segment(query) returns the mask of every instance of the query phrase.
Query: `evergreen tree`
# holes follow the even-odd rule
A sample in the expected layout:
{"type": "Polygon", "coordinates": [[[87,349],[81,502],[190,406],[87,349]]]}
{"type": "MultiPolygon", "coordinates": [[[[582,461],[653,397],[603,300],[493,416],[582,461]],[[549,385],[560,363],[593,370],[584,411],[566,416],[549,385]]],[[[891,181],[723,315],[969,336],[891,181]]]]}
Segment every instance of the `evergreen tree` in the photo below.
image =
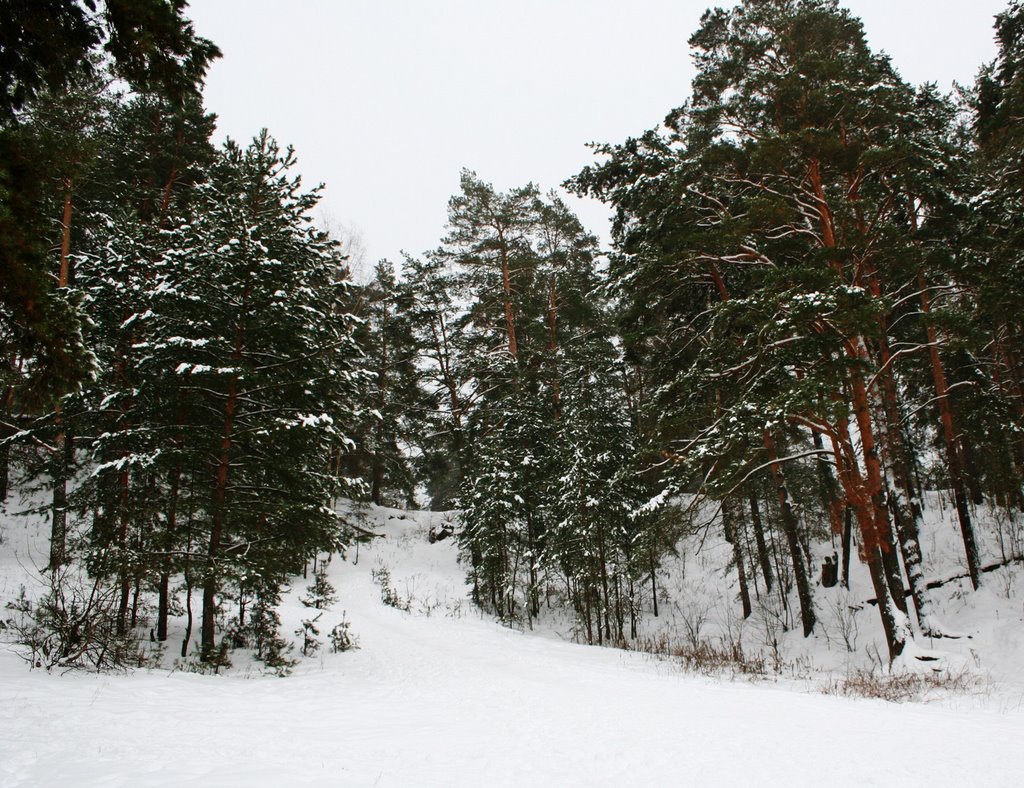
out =
{"type": "Polygon", "coordinates": [[[1024,326],[1020,319],[1021,279],[1024,268],[1024,224],[1021,220],[1024,192],[1021,187],[1021,173],[1024,166],[1024,134],[1019,121],[1024,113],[1024,4],[1015,0],[996,19],[996,36],[999,48],[996,60],[981,70],[972,97],[973,182],[959,228],[963,234],[957,277],[969,294],[962,309],[977,338],[966,350],[974,367],[979,361],[986,370],[962,388],[983,393],[978,407],[969,408],[969,416],[992,414],[990,418],[972,419],[969,432],[982,442],[974,462],[986,471],[992,493],[1003,505],[1020,508],[1024,501],[1024,436],[1021,431],[1024,406],[1024,326]]]}
{"type": "MultiPolygon", "coordinates": [[[[11,370],[29,370],[28,380],[17,381],[17,387],[48,400],[74,389],[87,375],[89,360],[78,331],[82,315],[68,301],[59,280],[53,279],[47,244],[52,218],[44,206],[45,185],[53,173],[54,158],[39,149],[24,128],[40,105],[106,77],[111,70],[135,89],[160,95],[178,105],[194,99],[210,62],[221,54],[211,42],[197,36],[183,13],[183,0],[110,0],[102,3],[43,0],[36,2],[6,2],[0,8],[0,156],[0,336],[14,346],[16,356],[33,356],[32,365],[4,362],[5,388],[12,386],[11,370]]],[[[65,110],[61,124],[80,124],[61,140],[94,140],[79,113],[65,110]]],[[[64,208],[72,205],[76,184],[71,172],[63,172],[64,208]]],[[[82,156],[57,156],[57,160],[79,168],[84,162],[82,156]]]]}
{"type": "Polygon", "coordinates": [[[420,373],[424,399],[420,411],[421,453],[416,471],[429,495],[432,508],[452,508],[461,479],[461,466],[466,450],[465,420],[469,403],[463,388],[462,351],[457,323],[454,278],[438,255],[423,259],[407,257],[403,265],[403,274],[411,296],[408,317],[417,355],[416,366],[420,373]]]}
{"type": "Polygon", "coordinates": [[[413,455],[420,443],[428,397],[421,387],[411,312],[414,296],[409,284],[397,281],[394,265],[382,260],[376,267],[374,279],[360,291],[359,310],[364,321],[360,343],[366,350],[367,385],[360,411],[366,416],[358,449],[364,466],[362,473],[369,477],[370,499],[381,506],[388,500],[411,504],[414,496],[413,455]]]}
{"type": "Polygon", "coordinates": [[[341,262],[334,242],[310,225],[309,213],[318,200],[316,192],[303,193],[298,179],[287,174],[295,160],[291,150],[282,151],[264,131],[245,150],[229,142],[208,183],[197,186],[194,220],[176,231],[172,248],[165,256],[176,280],[156,286],[184,308],[171,310],[163,342],[180,347],[181,359],[173,371],[186,379],[185,390],[201,404],[187,433],[197,450],[215,458],[211,475],[202,482],[207,491],[202,637],[203,655],[213,653],[218,591],[233,577],[257,577],[270,588],[316,551],[337,549],[347,538],[329,504],[345,486],[332,471],[329,461],[338,442],[350,441],[347,430],[360,375],[353,365],[357,355],[351,318],[337,309],[345,283],[338,278],[341,262]]]}
{"type": "MultiPolygon", "coordinates": [[[[612,262],[616,287],[625,294],[630,352],[661,356],[650,366],[659,395],[661,441],[680,474],[675,490],[696,482],[707,495],[729,497],[755,474],[771,476],[799,592],[805,634],[816,621],[795,507],[812,505],[803,489],[795,496],[792,481],[812,457],[824,495],[816,495],[833,529],[842,530],[844,508],[856,519],[892,656],[899,654],[909,634],[897,550],[906,562],[922,627],[929,630],[915,526],[916,491],[910,487],[912,458],[902,426],[906,394],[892,347],[895,304],[906,304],[899,294],[918,291],[923,257],[918,238],[922,222],[941,212],[940,188],[921,189],[922,174],[949,171],[957,152],[933,136],[935,97],[902,84],[886,59],[869,51],[860,23],[831,0],[768,0],[707,12],[692,39],[698,69],[692,103],[669,114],[667,135],[652,132],[618,147],[604,147],[609,163],[583,171],[575,185],[616,205],[616,239],[623,254],[612,262]],[[915,226],[914,205],[923,209],[915,226]]],[[[969,571],[977,579],[977,549],[964,498],[955,432],[947,453],[950,482],[958,501],[969,571]]],[[[934,374],[939,399],[944,399],[941,358],[934,374]]],[[[914,339],[919,349],[935,343],[914,339]]]]}

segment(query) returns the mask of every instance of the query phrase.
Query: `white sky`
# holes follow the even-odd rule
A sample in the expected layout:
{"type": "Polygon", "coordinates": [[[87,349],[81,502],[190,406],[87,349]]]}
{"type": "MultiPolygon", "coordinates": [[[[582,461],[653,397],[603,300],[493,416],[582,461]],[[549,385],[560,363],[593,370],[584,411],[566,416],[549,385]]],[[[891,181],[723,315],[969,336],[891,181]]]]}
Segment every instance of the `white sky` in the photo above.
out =
{"type": "MultiPolygon", "coordinates": [[[[501,190],[533,181],[544,189],[553,188],[593,159],[586,142],[620,142],[658,124],[669,110],[685,102],[693,73],[687,41],[707,5],[708,0],[433,0],[192,0],[187,12],[200,34],[212,39],[225,53],[208,74],[206,107],[219,115],[218,133],[246,142],[265,125],[279,141],[295,146],[306,184],[327,183],[323,211],[330,223],[360,235],[369,265],[384,256],[397,261],[401,250],[415,254],[436,247],[444,229],[447,199],[457,190],[460,169],[467,166],[501,190]]],[[[902,76],[910,82],[969,83],[981,64],[995,57],[992,21],[1008,0],[846,0],[845,5],[863,20],[871,46],[889,53],[902,76]]],[[[585,226],[608,243],[607,210],[597,202],[571,200],[585,226]]]]}

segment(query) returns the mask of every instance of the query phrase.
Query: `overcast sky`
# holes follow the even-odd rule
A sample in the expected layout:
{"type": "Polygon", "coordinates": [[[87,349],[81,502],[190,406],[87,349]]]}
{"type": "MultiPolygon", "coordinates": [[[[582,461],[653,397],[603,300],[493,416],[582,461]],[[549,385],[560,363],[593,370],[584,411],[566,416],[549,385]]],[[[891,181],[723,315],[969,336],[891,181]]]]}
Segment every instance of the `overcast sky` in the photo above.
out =
{"type": "MultiPolygon", "coordinates": [[[[460,170],[466,166],[501,190],[533,181],[544,189],[555,187],[593,159],[586,142],[618,142],[659,124],[668,111],[686,101],[693,72],[687,42],[708,2],[701,0],[258,0],[191,0],[188,12],[200,34],[218,43],[225,56],[212,67],[205,90],[207,108],[219,116],[218,135],[247,141],[264,126],[282,143],[295,146],[305,184],[326,183],[323,213],[336,228],[349,228],[361,237],[368,263],[435,248],[444,230],[447,199],[457,190],[460,170]]],[[[936,81],[943,88],[970,82],[981,64],[994,58],[993,16],[1006,7],[1006,0],[847,0],[844,4],[863,20],[870,45],[891,55],[899,72],[909,82],[936,81]]],[[[586,226],[607,242],[607,210],[597,202],[571,201],[586,226]]]]}

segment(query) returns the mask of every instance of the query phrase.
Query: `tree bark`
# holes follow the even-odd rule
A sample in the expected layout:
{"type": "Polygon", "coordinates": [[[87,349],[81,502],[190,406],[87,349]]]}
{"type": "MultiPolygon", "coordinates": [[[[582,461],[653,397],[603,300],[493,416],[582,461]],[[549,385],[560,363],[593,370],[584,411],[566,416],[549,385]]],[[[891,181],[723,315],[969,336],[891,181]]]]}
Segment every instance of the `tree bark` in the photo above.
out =
{"type": "Polygon", "coordinates": [[[790,555],[797,590],[804,636],[810,636],[816,623],[816,616],[813,607],[813,599],[808,576],[801,551],[797,518],[793,512],[789,499],[788,489],[779,459],[774,438],[767,430],[764,434],[764,442],[768,455],[772,477],[780,507],[782,525],[790,555]]]}
{"type": "Polygon", "coordinates": [[[129,474],[126,467],[119,475],[118,482],[119,494],[119,525],[118,536],[119,566],[118,575],[120,587],[120,597],[117,618],[117,634],[124,635],[127,631],[127,618],[131,584],[129,573],[127,554],[128,534],[130,524],[129,509],[129,474]]]}
{"type": "Polygon", "coordinates": [[[503,294],[503,300],[509,353],[515,360],[518,356],[518,347],[515,315],[512,300],[511,275],[507,246],[503,232],[499,229],[498,233],[503,294]]]}
{"type": "MultiPolygon", "coordinates": [[[[844,353],[855,364],[848,377],[854,414],[861,441],[861,453],[866,477],[861,477],[845,420],[840,420],[839,435],[842,449],[834,442],[837,468],[846,467],[840,474],[848,504],[853,505],[863,542],[862,549],[876,592],[881,594],[879,608],[891,660],[902,652],[908,633],[894,607],[892,594],[887,586],[897,580],[891,571],[887,573],[881,550],[891,550],[891,530],[882,498],[882,473],[869,406],[869,394],[859,365],[871,361],[865,340],[860,333],[855,332],[844,340],[844,353]]],[[[834,220],[824,188],[819,161],[812,157],[808,163],[808,175],[819,220],[822,247],[826,250],[835,250],[837,242],[834,220]]],[[[832,256],[827,263],[839,280],[843,281],[843,267],[838,257],[832,256]]],[[[854,278],[855,283],[861,278],[859,272],[854,278]]]]}
{"type": "MultiPolygon", "coordinates": [[[[230,462],[233,445],[233,435],[238,397],[238,376],[236,372],[231,378],[225,405],[220,448],[217,458],[212,509],[211,528],[207,551],[207,570],[204,578],[201,626],[201,653],[203,661],[210,661],[215,655],[215,622],[217,606],[216,597],[218,588],[217,563],[225,530],[226,505],[230,471],[230,462]]],[[[245,333],[245,319],[252,284],[247,280],[243,288],[232,359],[236,370],[242,362],[245,333]]]]}
{"type": "MultiPolygon", "coordinates": [[[[962,457],[948,395],[948,382],[938,349],[938,340],[936,328],[930,322],[926,328],[932,373],[943,436],[948,469],[972,586],[976,589],[981,585],[980,561],[978,548],[970,513],[961,461],[962,457]]],[[[930,300],[924,275],[919,273],[919,284],[921,308],[927,319],[931,311],[930,300]]]]}
{"type": "Polygon", "coordinates": [[[849,582],[850,562],[852,550],[852,528],[853,512],[851,508],[847,507],[845,511],[843,532],[842,537],[842,554],[841,585],[845,588],[849,588],[849,582]]]}
{"type": "MultiPolygon", "coordinates": [[[[55,447],[56,451],[53,460],[53,482],[49,568],[54,572],[66,562],[67,500],[67,486],[69,471],[66,453],[66,435],[61,405],[58,401],[54,408],[56,430],[55,447]]],[[[71,226],[73,207],[73,183],[70,178],[65,178],[63,182],[65,189],[63,205],[61,242],[58,278],[58,289],[67,289],[70,278],[70,256],[71,226]]]]}
{"type": "MultiPolygon", "coordinates": [[[[838,433],[839,441],[834,444],[835,459],[848,504],[857,520],[862,537],[861,551],[868,568],[874,590],[879,600],[879,607],[890,660],[895,659],[902,652],[909,635],[905,617],[894,605],[891,591],[885,573],[881,550],[885,541],[878,529],[888,526],[886,521],[880,522],[876,519],[877,509],[871,495],[872,489],[868,480],[863,477],[857,464],[846,420],[840,420],[838,433]]],[[[844,575],[848,576],[849,547],[844,544],[844,575]]]]}
{"type": "Polygon", "coordinates": [[[373,503],[379,506],[383,506],[383,487],[385,466],[379,455],[374,455],[372,466],[371,478],[372,482],[371,487],[371,499],[373,503]]]}
{"type": "Polygon", "coordinates": [[[765,538],[763,524],[757,499],[752,489],[748,494],[748,498],[758,555],[759,563],[766,586],[766,592],[770,593],[774,578],[770,555],[765,538]]]}
{"type": "MultiPolygon", "coordinates": [[[[0,442],[14,435],[14,429],[5,425],[11,424],[14,398],[14,385],[8,385],[4,391],[2,403],[2,410],[0,410],[0,419],[3,423],[0,427],[0,442]]],[[[0,503],[6,502],[10,489],[10,443],[1,443],[0,448],[0,503]]]]}
{"type": "Polygon", "coordinates": [[[731,542],[733,551],[733,559],[737,569],[739,590],[744,620],[750,617],[752,610],[751,600],[747,582],[746,571],[740,536],[737,530],[729,502],[723,500],[721,509],[726,539],[731,542]]]}
{"type": "Polygon", "coordinates": [[[658,600],[656,577],[656,565],[653,550],[651,550],[649,554],[649,565],[651,584],[653,614],[655,618],[659,617],[658,600]]]}
{"type": "MultiPolygon", "coordinates": [[[[931,615],[923,572],[919,535],[922,522],[922,507],[910,472],[911,458],[909,447],[902,429],[893,364],[894,360],[889,346],[887,321],[884,316],[878,316],[879,334],[876,343],[880,361],[877,377],[880,390],[879,441],[882,453],[887,501],[890,509],[920,628],[923,633],[934,634],[934,627],[929,620],[931,615]]],[[[876,267],[872,262],[868,267],[868,278],[871,295],[876,299],[882,296],[881,284],[876,267]]],[[[893,588],[894,596],[900,589],[893,588]]]]}

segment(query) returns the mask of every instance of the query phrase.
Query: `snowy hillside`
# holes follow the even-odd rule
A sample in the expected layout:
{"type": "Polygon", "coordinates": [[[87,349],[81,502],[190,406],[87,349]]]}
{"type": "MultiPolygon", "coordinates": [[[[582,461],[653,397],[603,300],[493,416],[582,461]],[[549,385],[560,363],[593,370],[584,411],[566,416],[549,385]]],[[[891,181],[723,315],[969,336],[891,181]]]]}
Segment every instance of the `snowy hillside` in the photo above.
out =
{"type": "MultiPolygon", "coordinates": [[[[358,640],[358,650],[300,658],[290,679],[267,676],[236,652],[226,676],[197,675],[167,667],[123,675],[53,674],[32,670],[8,647],[0,657],[0,783],[5,786],[298,785],[454,786],[481,785],[816,784],[826,779],[835,784],[1017,785],[1024,763],[1021,687],[987,682],[937,703],[909,706],[825,696],[823,675],[811,670],[803,680],[726,681],[687,674],[671,659],[563,642],[552,627],[540,634],[506,628],[471,608],[452,540],[430,543],[427,534],[445,515],[376,509],[366,512],[364,526],[383,535],[327,567],[339,600],[317,622],[322,634],[346,618],[358,640]],[[382,577],[399,608],[382,603],[382,577]]],[[[45,530],[35,518],[4,516],[0,588],[3,605],[13,600],[45,552],[45,530]]],[[[297,601],[308,582],[297,577],[282,609],[283,631],[289,634],[312,612],[297,601]]],[[[685,601],[675,597],[662,619],[680,625],[685,601]]],[[[677,578],[680,589],[700,586],[701,577],[677,578]]],[[[1001,634],[1019,648],[1020,625],[1001,634]]],[[[181,638],[181,618],[169,636],[172,652],[181,638]]],[[[817,641],[808,657],[820,658],[830,650],[817,641]]]]}
{"type": "MultiPolygon", "coordinates": [[[[795,600],[788,597],[784,606],[777,593],[767,593],[751,568],[753,613],[746,621],[741,616],[735,567],[731,565],[732,549],[717,526],[679,543],[677,556],[666,560],[661,575],[665,601],[661,619],[645,618],[644,627],[650,638],[671,640],[683,646],[699,641],[741,645],[747,654],[763,654],[770,665],[783,665],[783,672],[814,675],[824,671],[839,674],[880,668],[886,662],[884,634],[879,619],[867,567],[854,556],[851,562],[850,587],[822,587],[819,575],[814,576],[818,624],[811,638],[802,637],[795,600]]],[[[1006,691],[1024,694],[1024,599],[1021,594],[1024,566],[1013,557],[1021,555],[1019,519],[1008,522],[1005,513],[977,506],[976,515],[982,565],[986,567],[983,587],[973,592],[963,562],[963,549],[955,511],[945,495],[932,492],[924,496],[927,503],[921,535],[925,557],[923,568],[933,617],[947,638],[919,637],[899,662],[903,668],[930,672],[939,669],[1002,687],[1006,691]]],[[[833,551],[833,544],[814,542],[809,564],[816,573],[833,551]]]]}

